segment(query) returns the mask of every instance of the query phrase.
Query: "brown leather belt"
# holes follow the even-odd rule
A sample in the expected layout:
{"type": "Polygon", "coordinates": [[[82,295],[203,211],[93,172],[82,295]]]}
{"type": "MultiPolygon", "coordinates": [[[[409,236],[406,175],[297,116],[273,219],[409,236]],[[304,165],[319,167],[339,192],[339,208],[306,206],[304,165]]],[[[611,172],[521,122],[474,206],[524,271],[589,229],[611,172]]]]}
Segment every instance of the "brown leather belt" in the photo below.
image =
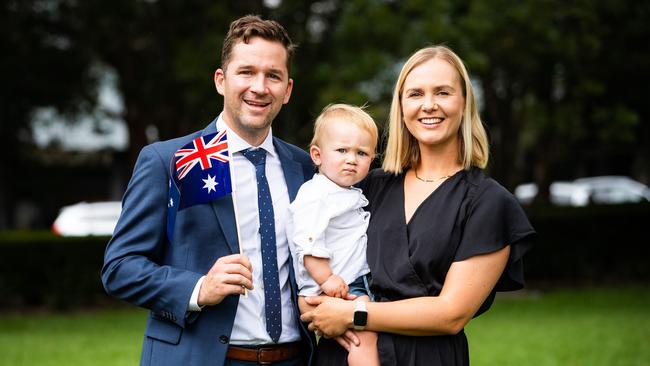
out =
{"type": "Polygon", "coordinates": [[[265,345],[254,347],[247,347],[230,345],[226,354],[226,358],[242,361],[256,362],[261,365],[270,364],[298,357],[301,353],[300,342],[291,342],[293,343],[288,343],[273,345],[265,345]]]}

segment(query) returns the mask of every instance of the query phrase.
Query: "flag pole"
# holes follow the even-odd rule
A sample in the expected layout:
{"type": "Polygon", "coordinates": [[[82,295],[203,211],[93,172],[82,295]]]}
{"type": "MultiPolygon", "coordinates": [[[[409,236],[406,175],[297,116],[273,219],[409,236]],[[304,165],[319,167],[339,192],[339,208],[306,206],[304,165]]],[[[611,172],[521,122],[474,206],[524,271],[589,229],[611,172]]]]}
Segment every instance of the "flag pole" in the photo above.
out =
{"type": "MultiPolygon", "coordinates": [[[[234,168],[234,154],[231,154],[229,147],[228,153],[230,162],[229,165],[228,163],[230,172],[232,193],[231,191],[233,208],[235,219],[235,223],[237,235],[237,240],[239,248],[239,252],[243,257],[243,244],[241,240],[240,230],[238,209],[237,200],[236,178],[234,168]]],[[[243,296],[246,297],[248,296],[248,291],[244,286],[244,292],[243,296]]]]}

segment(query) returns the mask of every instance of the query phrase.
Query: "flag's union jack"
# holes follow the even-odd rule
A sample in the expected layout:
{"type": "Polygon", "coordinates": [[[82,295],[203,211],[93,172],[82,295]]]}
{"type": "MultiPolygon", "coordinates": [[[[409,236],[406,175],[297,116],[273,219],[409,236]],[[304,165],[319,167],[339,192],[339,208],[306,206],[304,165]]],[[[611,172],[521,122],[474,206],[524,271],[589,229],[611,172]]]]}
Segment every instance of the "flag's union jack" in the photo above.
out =
{"type": "Polygon", "coordinates": [[[203,136],[194,139],[190,145],[178,150],[175,154],[176,160],[175,164],[179,180],[184,178],[192,168],[200,164],[202,171],[212,167],[211,158],[224,163],[228,163],[229,159],[227,150],[228,146],[226,138],[226,129],[216,134],[206,143],[203,136]]]}

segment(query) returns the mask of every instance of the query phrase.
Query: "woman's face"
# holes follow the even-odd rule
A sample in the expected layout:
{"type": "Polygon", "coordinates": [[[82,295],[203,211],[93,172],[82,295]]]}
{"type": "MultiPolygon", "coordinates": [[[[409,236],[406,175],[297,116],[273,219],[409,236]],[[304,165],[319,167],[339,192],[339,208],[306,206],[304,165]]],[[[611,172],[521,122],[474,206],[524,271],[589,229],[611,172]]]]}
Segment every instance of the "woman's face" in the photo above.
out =
{"type": "Polygon", "coordinates": [[[401,104],[404,122],[411,134],[418,140],[421,149],[443,144],[456,144],[458,139],[458,132],[463,115],[465,101],[459,75],[453,66],[448,62],[438,58],[434,58],[423,63],[412,69],[405,79],[402,90],[401,104]]]}

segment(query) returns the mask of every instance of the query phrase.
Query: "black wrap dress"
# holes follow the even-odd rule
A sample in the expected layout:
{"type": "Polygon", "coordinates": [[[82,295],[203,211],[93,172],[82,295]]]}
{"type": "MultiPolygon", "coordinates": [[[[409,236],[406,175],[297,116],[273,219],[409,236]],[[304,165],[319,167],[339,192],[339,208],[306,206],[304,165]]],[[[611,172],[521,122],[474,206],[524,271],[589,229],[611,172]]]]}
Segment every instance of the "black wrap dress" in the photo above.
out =
{"type": "MultiPolygon", "coordinates": [[[[371,270],[371,289],[377,301],[392,301],[417,297],[439,295],[451,264],[478,255],[496,251],[511,244],[510,256],[504,272],[495,287],[475,316],[487,310],[493,302],[495,291],[517,290],[523,287],[523,255],[531,247],[534,231],[519,203],[513,195],[491,178],[486,177],[480,168],[460,171],[442,183],[415,211],[410,221],[406,222],[404,210],[404,174],[394,175],[375,169],[365,181],[364,192],[370,203],[368,209],[371,213],[368,235],[367,259],[371,270]]],[[[465,335],[463,331],[455,335],[435,336],[408,336],[379,332],[378,349],[382,366],[393,365],[469,365],[468,343],[465,335]]],[[[347,352],[332,340],[321,339],[316,365],[345,365],[347,352]]]]}

